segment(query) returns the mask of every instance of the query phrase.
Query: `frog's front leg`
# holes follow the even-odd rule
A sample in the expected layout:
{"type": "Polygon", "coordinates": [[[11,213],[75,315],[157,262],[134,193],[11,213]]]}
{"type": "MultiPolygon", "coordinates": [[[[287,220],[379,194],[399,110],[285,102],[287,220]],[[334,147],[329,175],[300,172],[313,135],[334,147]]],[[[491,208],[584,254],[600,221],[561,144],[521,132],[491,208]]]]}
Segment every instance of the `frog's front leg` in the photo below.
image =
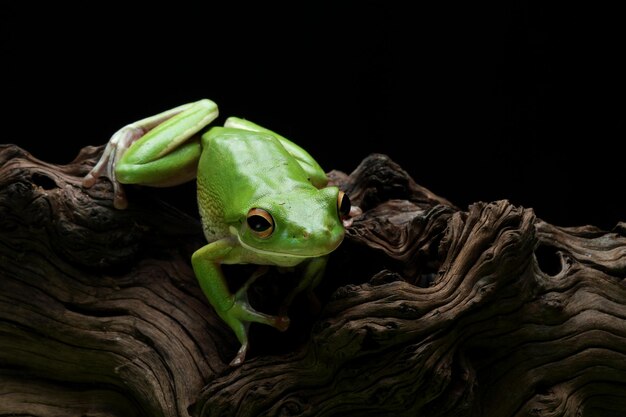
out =
{"type": "Polygon", "coordinates": [[[238,366],[244,361],[249,345],[247,333],[250,322],[256,322],[272,326],[281,331],[286,330],[289,324],[289,319],[285,316],[273,316],[258,312],[249,305],[247,298],[247,290],[249,285],[259,276],[263,274],[265,270],[259,270],[246,282],[242,288],[233,295],[229,289],[220,267],[221,263],[242,263],[242,250],[235,237],[227,237],[209,244],[196,251],[192,256],[192,263],[195,274],[205,295],[220,317],[233,330],[241,345],[237,355],[229,365],[238,366]]]}
{"type": "Polygon", "coordinates": [[[105,176],[112,181],[114,189],[114,207],[125,208],[127,203],[120,183],[160,186],[167,186],[179,184],[195,178],[197,165],[201,150],[199,140],[189,141],[194,135],[216,118],[218,114],[217,105],[209,99],[192,102],[130,124],[117,131],[110,139],[99,161],[83,179],[83,187],[88,188],[94,185],[98,177],[105,176]]]}

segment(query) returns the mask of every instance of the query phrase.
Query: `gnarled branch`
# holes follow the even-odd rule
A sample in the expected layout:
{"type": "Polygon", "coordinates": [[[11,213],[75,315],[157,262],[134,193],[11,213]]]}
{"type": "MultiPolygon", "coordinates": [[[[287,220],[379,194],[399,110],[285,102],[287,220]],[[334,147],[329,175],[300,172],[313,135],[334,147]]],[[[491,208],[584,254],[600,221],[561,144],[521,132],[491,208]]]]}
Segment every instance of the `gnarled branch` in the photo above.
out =
{"type": "MultiPolygon", "coordinates": [[[[331,257],[326,276],[318,291],[321,312],[297,302],[292,311],[292,327],[284,335],[262,326],[251,326],[252,351],[246,362],[238,369],[227,366],[238,348],[236,339],[209,306],[197,284],[188,258],[204,242],[198,221],[138,190],[131,190],[129,209],[122,211],[113,209],[110,184],[103,180],[87,191],[79,183],[102,149],[87,147],[67,166],[48,165],[14,146],[0,146],[0,414],[61,415],[239,416],[284,415],[518,416],[623,415],[626,411],[626,230],[621,222],[612,233],[592,227],[560,228],[537,219],[531,209],[513,206],[507,201],[473,204],[465,211],[418,185],[402,169],[383,155],[370,155],[351,175],[331,171],[331,181],[347,191],[363,212],[348,230],[345,242],[331,257]]],[[[295,277],[272,272],[251,289],[251,301],[270,313],[295,277]]],[[[234,282],[247,274],[246,267],[231,266],[226,272],[234,282]]]]}

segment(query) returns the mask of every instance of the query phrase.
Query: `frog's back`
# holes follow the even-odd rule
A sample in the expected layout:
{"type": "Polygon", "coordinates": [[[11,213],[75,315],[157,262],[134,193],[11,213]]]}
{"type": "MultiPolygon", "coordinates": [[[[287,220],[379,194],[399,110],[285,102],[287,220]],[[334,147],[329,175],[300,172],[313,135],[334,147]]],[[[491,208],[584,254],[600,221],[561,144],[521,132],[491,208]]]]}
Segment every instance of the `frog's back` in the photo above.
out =
{"type": "Polygon", "coordinates": [[[312,187],[305,172],[295,158],[290,155],[276,138],[270,134],[230,128],[214,127],[202,136],[203,151],[199,162],[197,179],[198,189],[198,203],[207,239],[213,241],[229,235],[228,225],[244,217],[248,211],[260,197],[277,192],[287,192],[293,188],[312,187]]]}

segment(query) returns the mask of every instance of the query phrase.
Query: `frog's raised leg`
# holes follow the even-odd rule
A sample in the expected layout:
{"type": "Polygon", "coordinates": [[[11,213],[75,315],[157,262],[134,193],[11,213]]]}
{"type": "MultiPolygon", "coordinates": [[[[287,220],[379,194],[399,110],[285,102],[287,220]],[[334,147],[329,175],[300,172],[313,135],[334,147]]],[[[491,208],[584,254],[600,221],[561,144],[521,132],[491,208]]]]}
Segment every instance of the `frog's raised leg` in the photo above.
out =
{"type": "Polygon", "coordinates": [[[250,322],[256,322],[272,326],[281,331],[286,330],[289,324],[289,319],[284,316],[273,316],[258,312],[249,305],[247,298],[247,290],[252,281],[264,273],[263,269],[256,272],[233,296],[230,292],[221,270],[220,264],[236,264],[242,262],[241,252],[243,249],[239,246],[236,238],[228,237],[213,242],[197,250],[192,256],[192,263],[195,274],[205,295],[220,317],[233,330],[241,345],[240,349],[230,365],[237,366],[243,363],[249,346],[247,333],[250,322]]]}
{"type": "Polygon", "coordinates": [[[318,189],[324,188],[328,182],[327,176],[324,171],[316,161],[311,157],[309,153],[299,146],[282,136],[272,131],[249,121],[235,117],[230,117],[224,122],[224,127],[228,127],[251,131],[269,133],[278,139],[287,151],[290,154],[296,159],[307,174],[310,182],[318,189]]]}
{"type": "Polygon", "coordinates": [[[201,151],[199,140],[190,140],[193,136],[217,117],[218,113],[217,105],[210,100],[204,99],[193,103],[189,103],[130,124],[122,128],[111,137],[99,161],[83,180],[83,187],[88,188],[93,186],[99,176],[106,176],[112,181],[114,189],[114,207],[125,208],[127,203],[120,183],[159,186],[177,185],[195,178],[197,166],[201,151]]]}

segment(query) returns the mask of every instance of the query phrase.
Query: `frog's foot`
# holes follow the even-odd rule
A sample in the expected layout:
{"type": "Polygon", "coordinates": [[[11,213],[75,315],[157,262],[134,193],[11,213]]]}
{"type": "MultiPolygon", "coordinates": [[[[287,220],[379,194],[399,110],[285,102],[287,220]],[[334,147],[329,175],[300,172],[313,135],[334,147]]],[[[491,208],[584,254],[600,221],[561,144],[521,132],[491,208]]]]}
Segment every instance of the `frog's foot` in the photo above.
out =
{"type": "Polygon", "coordinates": [[[127,207],[127,201],[122,187],[120,183],[116,178],[115,169],[117,163],[127,149],[135,142],[145,134],[145,130],[132,124],[126,126],[115,133],[107,144],[103,153],[98,162],[83,179],[82,183],[83,187],[88,188],[92,187],[101,175],[110,179],[113,185],[114,199],[114,207],[118,209],[123,209],[127,207]]]}

